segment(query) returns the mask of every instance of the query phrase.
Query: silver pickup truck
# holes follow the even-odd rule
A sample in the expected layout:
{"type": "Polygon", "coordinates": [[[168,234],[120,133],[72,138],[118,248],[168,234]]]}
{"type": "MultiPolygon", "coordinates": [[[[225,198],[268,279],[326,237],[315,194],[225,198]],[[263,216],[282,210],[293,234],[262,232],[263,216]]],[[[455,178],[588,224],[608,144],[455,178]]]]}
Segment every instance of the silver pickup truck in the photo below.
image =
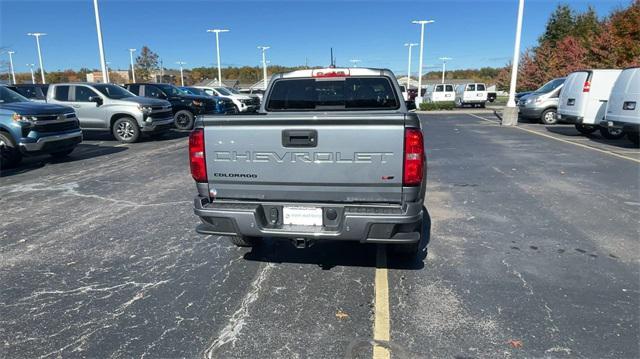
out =
{"type": "Polygon", "coordinates": [[[190,166],[198,193],[194,205],[195,214],[204,222],[196,228],[199,233],[230,236],[233,243],[239,246],[257,245],[261,237],[279,237],[291,239],[297,247],[305,247],[316,240],[340,240],[391,244],[403,254],[416,255],[423,232],[426,165],[422,133],[418,115],[408,111],[395,77],[390,70],[358,68],[327,68],[297,71],[273,75],[258,114],[231,116],[203,116],[199,118],[189,140],[190,166]]]}

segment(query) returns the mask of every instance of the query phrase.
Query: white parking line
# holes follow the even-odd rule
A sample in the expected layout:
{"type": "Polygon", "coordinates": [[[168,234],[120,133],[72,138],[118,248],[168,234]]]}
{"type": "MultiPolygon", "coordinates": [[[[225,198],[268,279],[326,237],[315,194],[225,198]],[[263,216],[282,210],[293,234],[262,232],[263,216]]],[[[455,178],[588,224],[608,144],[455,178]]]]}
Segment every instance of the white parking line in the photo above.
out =
{"type": "MultiPolygon", "coordinates": [[[[640,164],[640,159],[638,159],[622,155],[618,153],[587,145],[559,138],[532,130],[524,128],[519,126],[515,126],[514,128],[544,137],[556,140],[562,142],[589,149],[610,155],[635,162],[640,164]]],[[[467,115],[495,124],[499,122],[493,120],[487,119],[480,116],[474,115],[476,114],[467,113],[467,115]]]]}

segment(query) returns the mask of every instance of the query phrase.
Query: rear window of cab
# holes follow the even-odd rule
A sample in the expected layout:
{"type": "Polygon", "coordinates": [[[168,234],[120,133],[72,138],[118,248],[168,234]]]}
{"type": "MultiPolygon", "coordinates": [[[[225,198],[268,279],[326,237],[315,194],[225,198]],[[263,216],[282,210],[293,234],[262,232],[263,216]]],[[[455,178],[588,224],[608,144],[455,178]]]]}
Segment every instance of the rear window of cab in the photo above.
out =
{"type": "Polygon", "coordinates": [[[339,78],[304,78],[276,80],[270,92],[266,107],[267,111],[311,111],[315,110],[326,111],[364,110],[383,109],[390,110],[400,108],[400,103],[395,90],[388,77],[341,77],[339,78]]]}

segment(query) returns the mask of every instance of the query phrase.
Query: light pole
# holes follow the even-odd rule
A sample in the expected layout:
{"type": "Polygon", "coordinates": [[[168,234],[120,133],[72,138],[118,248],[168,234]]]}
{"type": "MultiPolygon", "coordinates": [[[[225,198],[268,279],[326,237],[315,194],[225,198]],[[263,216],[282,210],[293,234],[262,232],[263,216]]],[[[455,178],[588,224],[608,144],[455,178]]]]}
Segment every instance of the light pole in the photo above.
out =
{"type": "Polygon", "coordinates": [[[34,64],[26,64],[30,69],[31,76],[32,82],[32,84],[35,84],[34,65],[35,66],[34,64]]]}
{"type": "Polygon", "coordinates": [[[131,48],[129,49],[130,55],[130,61],[132,77],[132,82],[136,83],[135,75],[135,71],[133,59],[133,53],[137,50],[135,49],[131,48]]]}
{"type": "Polygon", "coordinates": [[[442,68],[442,82],[440,83],[444,84],[445,80],[446,65],[446,61],[451,60],[452,60],[452,58],[446,57],[440,57],[439,59],[443,61],[442,68]]]}
{"type": "Polygon", "coordinates": [[[352,63],[354,68],[357,68],[358,66],[357,64],[362,61],[358,59],[352,59],[348,61],[352,63]]]}
{"type": "Polygon", "coordinates": [[[261,50],[262,54],[263,74],[263,89],[266,90],[267,88],[267,74],[266,55],[266,50],[270,49],[270,47],[268,46],[258,46],[257,48],[261,50]]]}
{"type": "Polygon", "coordinates": [[[419,66],[418,89],[418,94],[416,98],[416,103],[422,103],[422,67],[423,61],[424,39],[424,29],[426,24],[433,23],[436,21],[432,20],[415,20],[411,22],[414,24],[420,24],[421,26],[420,47],[419,66]]]}
{"type": "Polygon", "coordinates": [[[406,85],[407,93],[410,87],[411,65],[412,50],[412,47],[418,45],[415,43],[405,43],[404,45],[406,48],[407,46],[409,50],[408,61],[407,80],[407,87],[406,85]]]}
{"type": "Polygon", "coordinates": [[[34,36],[36,40],[37,49],[38,53],[40,70],[41,74],[41,79],[43,84],[46,84],[44,66],[43,68],[43,63],[41,51],[40,42],[39,40],[40,36],[44,36],[48,34],[45,33],[27,33],[28,36],[34,36]]]}
{"type": "Polygon", "coordinates": [[[222,83],[221,78],[222,77],[221,70],[220,49],[219,44],[219,34],[224,32],[228,32],[230,30],[226,29],[208,29],[207,32],[211,32],[215,33],[216,37],[217,62],[218,72],[218,85],[222,87],[222,83]]]}
{"type": "Polygon", "coordinates": [[[185,62],[179,61],[175,63],[178,64],[180,68],[180,74],[181,82],[181,86],[184,87],[183,67],[183,65],[187,64],[185,62]]]}
{"type": "Polygon", "coordinates": [[[108,83],[110,82],[109,78],[109,74],[107,69],[104,49],[103,44],[101,25],[98,6],[98,0],[93,0],[94,11],[95,15],[96,26],[100,56],[100,60],[103,77],[103,82],[108,83]]]}
{"type": "Polygon", "coordinates": [[[109,67],[111,63],[112,62],[107,61],[105,62],[106,66],[106,69],[108,76],[110,71],[109,67]]]}
{"type": "Polygon", "coordinates": [[[13,65],[12,56],[15,52],[13,51],[8,51],[9,58],[10,64],[10,69],[12,77],[13,84],[17,84],[16,83],[15,73],[13,65]]]}
{"type": "Polygon", "coordinates": [[[524,4],[524,0],[519,0],[518,13],[513,57],[512,66],[509,96],[502,119],[502,125],[513,126],[517,125],[518,119],[518,114],[516,108],[515,95],[517,80],[517,74],[519,62],[520,46],[521,33],[524,4]]]}

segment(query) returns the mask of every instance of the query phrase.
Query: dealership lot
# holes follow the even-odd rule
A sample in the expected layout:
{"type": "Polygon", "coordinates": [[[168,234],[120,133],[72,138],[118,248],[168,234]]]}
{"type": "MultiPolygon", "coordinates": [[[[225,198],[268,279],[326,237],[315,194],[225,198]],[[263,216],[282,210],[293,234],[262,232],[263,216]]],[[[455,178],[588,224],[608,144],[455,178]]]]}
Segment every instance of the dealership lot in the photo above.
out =
{"type": "Polygon", "coordinates": [[[390,320],[388,332],[392,357],[542,357],[638,357],[640,286],[638,282],[640,193],[638,178],[639,151],[623,140],[610,141],[574,135],[569,127],[524,124],[517,128],[499,127],[495,115],[485,111],[471,115],[460,112],[421,116],[429,162],[427,204],[431,219],[430,240],[422,260],[407,264],[387,255],[384,247],[346,243],[320,243],[306,250],[297,250],[288,242],[271,239],[252,250],[236,248],[223,238],[198,235],[193,231],[198,221],[191,211],[194,186],[188,170],[186,133],[173,132],[164,139],[121,145],[105,135],[89,134],[69,160],[27,159],[19,168],[2,173],[0,193],[4,206],[0,232],[0,357],[258,357],[371,357],[374,336],[373,323],[388,302],[390,320]],[[381,275],[388,284],[388,290],[380,291],[381,275]]]}

